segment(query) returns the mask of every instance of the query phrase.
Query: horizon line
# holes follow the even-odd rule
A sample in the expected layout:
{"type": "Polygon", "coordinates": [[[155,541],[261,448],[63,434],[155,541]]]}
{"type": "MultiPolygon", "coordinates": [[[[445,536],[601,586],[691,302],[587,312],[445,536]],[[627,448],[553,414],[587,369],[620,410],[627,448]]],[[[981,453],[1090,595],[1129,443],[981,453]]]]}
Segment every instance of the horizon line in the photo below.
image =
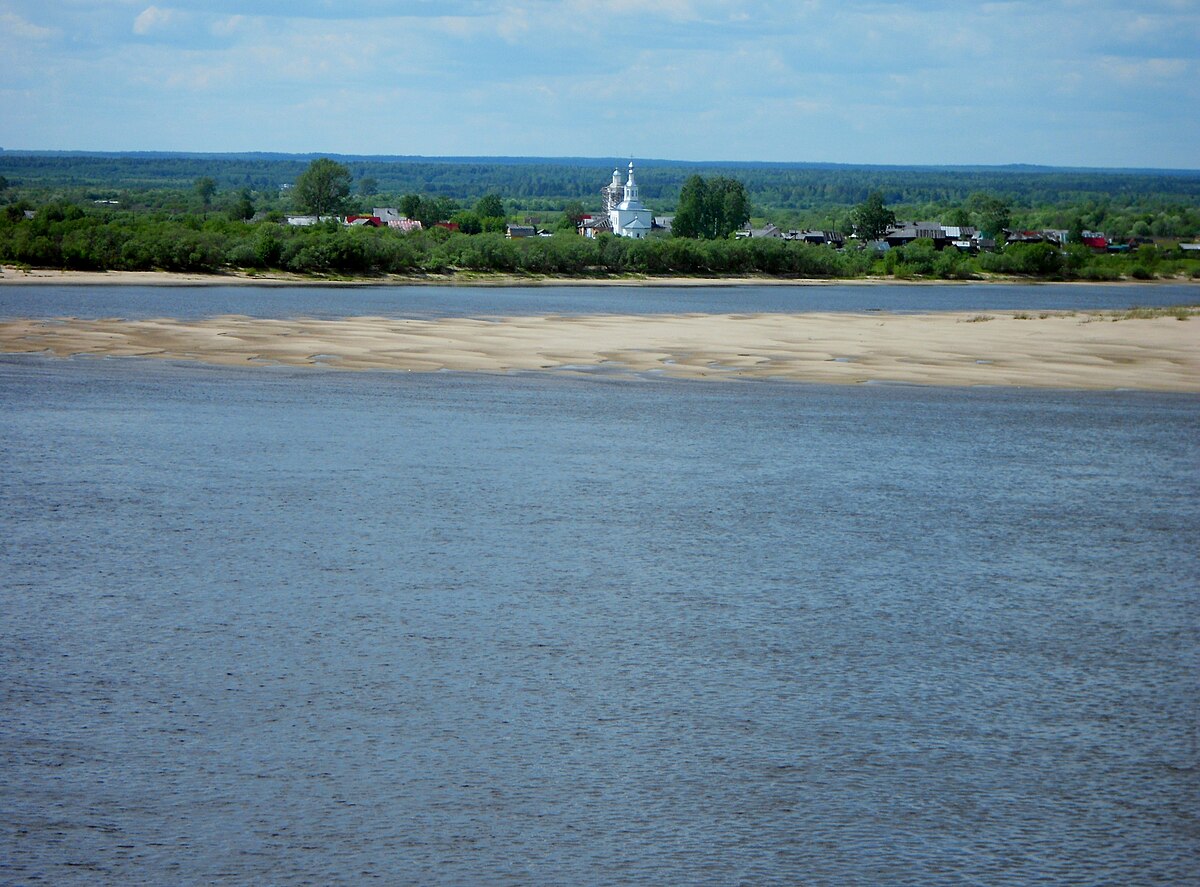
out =
{"type": "MultiPolygon", "coordinates": [[[[381,162],[445,162],[449,163],[486,161],[515,163],[530,162],[587,165],[603,165],[628,159],[631,155],[612,156],[467,154],[432,155],[414,154],[359,154],[319,151],[238,150],[206,151],[150,149],[24,148],[0,147],[0,155],[31,156],[59,155],[123,157],[152,156],[220,159],[252,156],[303,159],[322,157],[381,162]]],[[[1145,173],[1200,174],[1200,168],[1170,167],[1063,166],[1017,161],[1005,163],[896,163],[890,164],[821,160],[793,160],[789,161],[712,159],[698,160],[646,157],[638,160],[639,165],[678,166],[794,167],[876,169],[983,170],[1008,171],[1060,171],[1094,173],[1145,173]]]]}

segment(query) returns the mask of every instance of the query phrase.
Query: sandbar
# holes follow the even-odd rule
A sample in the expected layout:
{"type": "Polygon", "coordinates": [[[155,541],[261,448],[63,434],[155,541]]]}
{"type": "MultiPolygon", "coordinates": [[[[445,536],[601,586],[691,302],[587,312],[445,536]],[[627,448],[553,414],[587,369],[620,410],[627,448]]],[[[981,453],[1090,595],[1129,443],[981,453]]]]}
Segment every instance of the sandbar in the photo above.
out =
{"type": "Polygon", "coordinates": [[[688,379],[769,379],[824,383],[888,382],[948,386],[1000,386],[1200,392],[1200,316],[1127,318],[1116,312],[999,312],[861,313],[614,315],[420,319],[376,317],[266,319],[232,315],[199,319],[22,319],[0,322],[0,352],[151,358],[234,366],[293,366],[345,370],[529,372],[585,373],[600,370],[688,379]]]}

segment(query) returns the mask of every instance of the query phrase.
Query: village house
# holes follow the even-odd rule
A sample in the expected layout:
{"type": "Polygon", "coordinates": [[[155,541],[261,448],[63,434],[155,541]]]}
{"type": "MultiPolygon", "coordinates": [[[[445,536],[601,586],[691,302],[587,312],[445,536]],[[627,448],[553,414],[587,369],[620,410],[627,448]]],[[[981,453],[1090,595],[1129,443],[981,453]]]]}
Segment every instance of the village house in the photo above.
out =
{"type": "Polygon", "coordinates": [[[335,221],[345,224],[348,224],[345,218],[339,216],[293,215],[289,215],[284,217],[286,224],[298,227],[310,227],[324,222],[335,221]]]}
{"type": "Polygon", "coordinates": [[[839,249],[843,247],[845,242],[845,237],[840,231],[808,230],[796,232],[799,236],[795,239],[800,239],[813,244],[824,244],[832,246],[839,249]]]}
{"type": "Polygon", "coordinates": [[[884,238],[892,248],[907,245],[918,239],[928,239],[933,241],[934,248],[940,250],[949,244],[950,240],[946,232],[940,224],[935,222],[907,222],[894,227],[886,233],[884,238]]]}
{"type": "Polygon", "coordinates": [[[611,233],[611,223],[607,215],[597,217],[589,214],[581,217],[578,226],[578,231],[580,235],[590,238],[594,238],[603,233],[611,233]]]}
{"type": "Polygon", "coordinates": [[[376,207],[372,209],[371,217],[378,219],[381,224],[391,229],[406,233],[423,230],[423,225],[419,220],[411,219],[401,213],[398,208],[390,207],[376,207]]]}
{"type": "Polygon", "coordinates": [[[777,227],[773,224],[769,223],[761,228],[748,228],[734,233],[736,239],[749,239],[772,238],[780,239],[784,238],[784,233],[777,227]]]}
{"type": "Polygon", "coordinates": [[[763,228],[747,228],[735,233],[735,239],[773,238],[793,242],[803,242],[816,245],[830,245],[840,249],[844,244],[845,238],[840,232],[809,229],[802,230],[792,229],[784,232],[772,223],[768,223],[763,228]]]}

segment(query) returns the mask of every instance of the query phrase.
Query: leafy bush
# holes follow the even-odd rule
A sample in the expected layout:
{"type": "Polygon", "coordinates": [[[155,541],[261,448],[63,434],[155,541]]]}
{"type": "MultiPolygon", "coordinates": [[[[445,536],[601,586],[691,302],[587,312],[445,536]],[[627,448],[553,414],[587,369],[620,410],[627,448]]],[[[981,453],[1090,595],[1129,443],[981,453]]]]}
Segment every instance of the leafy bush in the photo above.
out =
{"type": "Polygon", "coordinates": [[[895,254],[895,273],[899,276],[929,276],[934,274],[938,255],[932,239],[920,238],[903,247],[892,250],[895,254]]]}
{"type": "Polygon", "coordinates": [[[1007,246],[1002,252],[981,254],[978,259],[978,264],[983,270],[998,273],[1048,277],[1060,275],[1066,263],[1062,252],[1054,245],[1047,243],[1024,244],[1016,243],[1007,246]]]}

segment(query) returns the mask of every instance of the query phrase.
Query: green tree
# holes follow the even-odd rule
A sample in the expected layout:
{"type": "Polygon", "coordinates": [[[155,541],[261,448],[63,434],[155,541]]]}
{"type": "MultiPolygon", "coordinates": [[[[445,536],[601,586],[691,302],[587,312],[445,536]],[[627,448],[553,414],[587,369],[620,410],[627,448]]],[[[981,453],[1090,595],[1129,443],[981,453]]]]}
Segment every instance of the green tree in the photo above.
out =
{"type": "Polygon", "coordinates": [[[719,199],[719,207],[717,214],[716,239],[725,239],[749,221],[751,206],[744,185],[739,181],[719,176],[710,183],[710,189],[715,195],[714,199],[719,199]]]}
{"type": "Polygon", "coordinates": [[[1055,275],[1061,272],[1064,262],[1061,251],[1056,247],[1047,243],[1026,244],[1022,243],[1012,243],[1001,253],[983,253],[978,259],[983,270],[999,273],[1030,275],[1043,277],[1055,275]]]}
{"type": "Polygon", "coordinates": [[[671,231],[675,236],[700,239],[725,239],[750,219],[750,204],[743,184],[736,180],[718,176],[708,181],[698,175],[692,175],[683,183],[671,231]]]}
{"type": "Polygon", "coordinates": [[[238,221],[247,220],[253,217],[255,213],[255,209],[254,204],[251,198],[251,191],[247,188],[243,188],[240,192],[237,200],[229,210],[229,216],[231,220],[238,221]]]}
{"type": "Polygon", "coordinates": [[[857,234],[861,241],[873,241],[881,239],[896,220],[894,212],[888,209],[885,204],[882,192],[875,191],[870,193],[864,202],[855,207],[852,216],[857,234]]]}
{"type": "Polygon", "coordinates": [[[458,210],[457,202],[445,197],[434,197],[432,198],[421,198],[415,218],[420,220],[424,228],[431,228],[439,222],[448,221],[458,210]]]}
{"type": "Polygon", "coordinates": [[[216,183],[211,177],[201,177],[194,182],[194,190],[201,200],[204,212],[207,213],[217,188],[216,183]]]}
{"type": "Polygon", "coordinates": [[[1006,200],[987,193],[978,192],[971,195],[967,202],[968,206],[979,220],[979,228],[984,232],[996,238],[998,243],[1003,240],[1003,232],[1012,226],[1010,203],[1006,200]]]}
{"type": "Polygon", "coordinates": [[[683,184],[672,225],[672,235],[690,238],[702,238],[705,233],[706,200],[707,188],[703,177],[693,173],[683,184]]]}
{"type": "Polygon", "coordinates": [[[568,202],[563,208],[564,218],[570,222],[572,227],[577,227],[587,213],[581,201],[576,200],[568,202]]]}
{"type": "Polygon", "coordinates": [[[934,273],[938,254],[932,240],[927,238],[919,238],[904,247],[893,250],[896,255],[897,268],[895,273],[899,276],[927,276],[934,273]]]}
{"type": "Polygon", "coordinates": [[[586,213],[584,206],[580,201],[574,200],[567,203],[564,207],[562,216],[555,225],[555,231],[577,231],[578,227],[586,213]]]}
{"type": "Polygon", "coordinates": [[[359,180],[358,187],[359,193],[365,197],[371,197],[377,193],[379,187],[378,180],[373,177],[364,177],[359,180]]]}
{"type": "Polygon", "coordinates": [[[318,216],[329,214],[339,210],[350,193],[351,173],[345,166],[327,158],[318,158],[310,163],[308,167],[296,180],[293,192],[297,201],[302,209],[318,216]]]}
{"type": "Polygon", "coordinates": [[[488,218],[505,217],[505,211],[502,199],[497,194],[489,193],[477,201],[474,210],[477,216],[481,218],[488,218]]]}
{"type": "Polygon", "coordinates": [[[404,216],[409,219],[415,219],[419,218],[422,201],[421,195],[413,194],[406,194],[400,201],[399,209],[404,216]]]}
{"type": "Polygon", "coordinates": [[[500,233],[505,233],[507,228],[507,221],[505,217],[488,217],[480,219],[483,232],[500,233]]]}
{"type": "Polygon", "coordinates": [[[460,231],[465,234],[477,234],[481,233],[483,229],[481,221],[477,212],[467,211],[461,211],[454,214],[450,219],[451,222],[458,224],[460,231]]]}
{"type": "MultiPolygon", "coordinates": [[[[459,205],[453,200],[446,197],[424,197],[414,194],[408,194],[401,199],[399,208],[407,218],[420,221],[424,229],[429,229],[439,222],[452,220],[459,211],[459,205]]],[[[482,230],[488,230],[487,219],[479,219],[477,213],[471,213],[482,225],[482,230]]]]}

